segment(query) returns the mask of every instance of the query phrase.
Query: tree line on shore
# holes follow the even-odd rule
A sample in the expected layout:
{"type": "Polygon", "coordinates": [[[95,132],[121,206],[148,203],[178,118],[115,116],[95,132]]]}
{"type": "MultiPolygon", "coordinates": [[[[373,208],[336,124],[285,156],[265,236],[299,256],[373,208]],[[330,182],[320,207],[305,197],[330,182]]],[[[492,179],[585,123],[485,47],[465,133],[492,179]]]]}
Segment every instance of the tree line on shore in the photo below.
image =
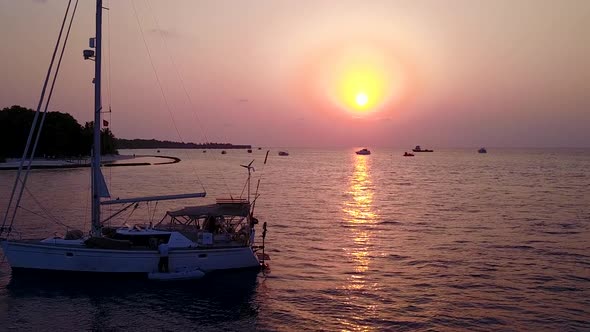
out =
{"type": "Polygon", "coordinates": [[[167,140],[162,141],[153,139],[122,139],[118,138],[116,142],[117,147],[121,149],[154,149],[159,148],[182,149],[250,149],[252,145],[236,145],[228,143],[215,143],[211,142],[198,144],[189,142],[187,143],[182,142],[166,141],[167,140]]]}
{"type": "MultiPolygon", "coordinates": [[[[93,122],[86,122],[83,127],[69,113],[55,112],[47,112],[35,156],[49,158],[72,158],[89,156],[92,148],[93,132],[93,122]]],[[[34,110],[15,105],[0,110],[0,162],[4,162],[8,158],[21,158],[35,114],[34,110]]],[[[117,139],[109,128],[102,128],[101,133],[101,154],[118,154],[118,149],[145,149],[168,148],[207,149],[250,149],[252,145],[235,145],[228,143],[204,143],[200,144],[168,141],[161,141],[153,139],[117,139]]],[[[43,114],[40,114],[38,119],[39,123],[43,114]]],[[[37,137],[35,131],[33,137],[37,137]]]]}
{"type": "MultiPolygon", "coordinates": [[[[90,155],[93,136],[93,122],[86,122],[83,127],[69,113],[55,112],[47,112],[36,151],[35,157],[58,158],[85,157],[90,155]]],[[[24,150],[32,123],[35,115],[35,111],[14,104],[14,106],[0,110],[0,162],[8,158],[21,158],[24,150]]],[[[116,138],[108,128],[103,128],[101,132],[101,154],[117,154],[116,138]]],[[[43,114],[40,114],[38,120],[39,125],[43,114]]],[[[37,129],[33,134],[35,139],[37,133],[37,129]]]]}

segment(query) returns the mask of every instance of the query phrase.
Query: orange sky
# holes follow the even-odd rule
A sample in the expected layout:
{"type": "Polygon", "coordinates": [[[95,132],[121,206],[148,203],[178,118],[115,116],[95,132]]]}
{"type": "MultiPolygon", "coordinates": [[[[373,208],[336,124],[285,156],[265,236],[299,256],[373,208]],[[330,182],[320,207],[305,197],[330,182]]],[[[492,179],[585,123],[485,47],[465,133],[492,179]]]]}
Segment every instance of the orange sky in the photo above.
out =
{"type": "MultiPolygon", "coordinates": [[[[532,146],[590,146],[590,44],[585,39],[589,29],[590,2],[573,0],[562,2],[545,0],[509,1],[310,1],[174,1],[104,1],[110,9],[105,15],[105,46],[104,77],[111,76],[111,96],[105,79],[103,104],[114,112],[107,117],[116,136],[128,138],[152,138],[200,142],[207,140],[270,146],[381,146],[406,147],[418,144],[436,147],[491,146],[521,147],[532,146]],[[169,113],[154,74],[134,12],[135,7],[170,110],[169,113]],[[356,101],[360,93],[367,95],[363,108],[356,101]],[[193,106],[183,91],[183,81],[193,106]]],[[[0,6],[0,40],[4,41],[0,53],[0,108],[18,104],[29,107],[35,106],[67,0],[0,1],[0,6]]],[[[51,109],[72,113],[81,123],[92,118],[92,65],[80,56],[93,32],[93,7],[90,1],[81,1],[51,109]]]]}

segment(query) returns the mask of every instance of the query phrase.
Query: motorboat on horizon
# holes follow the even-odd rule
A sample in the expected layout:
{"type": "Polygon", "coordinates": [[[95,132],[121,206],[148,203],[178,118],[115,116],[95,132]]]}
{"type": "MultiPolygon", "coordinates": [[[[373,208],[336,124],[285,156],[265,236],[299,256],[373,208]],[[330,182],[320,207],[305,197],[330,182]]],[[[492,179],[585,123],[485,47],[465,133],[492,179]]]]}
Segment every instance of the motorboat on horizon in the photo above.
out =
{"type": "Polygon", "coordinates": [[[483,147],[479,149],[478,152],[479,153],[487,153],[487,151],[485,147],[483,147]]]}
{"type": "Polygon", "coordinates": [[[434,150],[428,149],[422,149],[420,145],[418,145],[413,149],[411,150],[414,152],[434,152],[434,150]]]}
{"type": "Polygon", "coordinates": [[[371,154],[370,150],[366,149],[368,148],[364,148],[355,152],[358,155],[369,155],[371,154]]]}

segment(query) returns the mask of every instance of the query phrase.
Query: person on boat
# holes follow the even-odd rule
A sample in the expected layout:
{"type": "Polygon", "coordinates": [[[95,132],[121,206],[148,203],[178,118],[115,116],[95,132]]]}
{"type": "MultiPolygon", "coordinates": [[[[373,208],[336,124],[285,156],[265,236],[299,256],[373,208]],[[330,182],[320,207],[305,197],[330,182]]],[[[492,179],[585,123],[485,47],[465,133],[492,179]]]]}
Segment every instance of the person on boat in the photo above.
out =
{"type": "Polygon", "coordinates": [[[217,233],[218,227],[216,219],[214,216],[208,216],[205,222],[204,221],[203,229],[206,230],[206,231],[214,234],[217,233]]]}
{"type": "Polygon", "coordinates": [[[169,249],[168,245],[166,242],[165,244],[163,240],[160,240],[160,245],[159,243],[158,249],[160,256],[159,262],[158,265],[158,271],[160,272],[164,272],[168,273],[169,271],[169,259],[168,255],[169,249]]]}

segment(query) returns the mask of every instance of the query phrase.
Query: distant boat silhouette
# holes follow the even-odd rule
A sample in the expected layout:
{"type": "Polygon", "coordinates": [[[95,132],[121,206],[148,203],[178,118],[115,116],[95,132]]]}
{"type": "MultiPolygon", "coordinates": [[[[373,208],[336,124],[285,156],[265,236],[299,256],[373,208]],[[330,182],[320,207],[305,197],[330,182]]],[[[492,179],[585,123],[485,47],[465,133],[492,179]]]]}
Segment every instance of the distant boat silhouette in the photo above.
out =
{"type": "Polygon", "coordinates": [[[248,153],[252,153],[252,150],[250,149],[247,150],[248,153]]]}
{"type": "Polygon", "coordinates": [[[414,155],[414,154],[406,152],[405,151],[403,156],[406,157],[413,157],[414,155]]]}
{"type": "Polygon", "coordinates": [[[422,148],[418,145],[413,149],[411,150],[414,152],[432,152],[435,150],[424,149],[420,149],[422,148]]]}
{"type": "Polygon", "coordinates": [[[289,156],[289,153],[284,151],[279,151],[278,154],[280,156],[289,156]]]}
{"type": "Polygon", "coordinates": [[[479,153],[487,153],[487,150],[483,147],[479,149],[478,152],[479,153]]]}
{"type": "Polygon", "coordinates": [[[360,150],[355,152],[358,155],[369,155],[372,153],[366,148],[364,148],[360,150]]]}
{"type": "Polygon", "coordinates": [[[223,151],[222,149],[221,154],[226,154],[227,153],[224,149],[223,151]]]}

